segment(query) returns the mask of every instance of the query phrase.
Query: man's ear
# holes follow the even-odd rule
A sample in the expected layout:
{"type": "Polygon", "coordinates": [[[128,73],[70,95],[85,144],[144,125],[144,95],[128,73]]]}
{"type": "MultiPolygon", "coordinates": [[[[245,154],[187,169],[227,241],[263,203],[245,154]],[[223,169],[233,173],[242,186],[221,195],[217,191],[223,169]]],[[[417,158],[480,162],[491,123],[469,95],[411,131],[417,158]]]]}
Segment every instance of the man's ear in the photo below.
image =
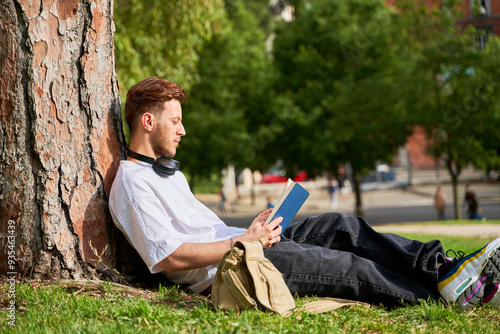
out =
{"type": "Polygon", "coordinates": [[[143,114],[141,118],[141,123],[143,127],[146,131],[152,131],[154,122],[155,122],[155,118],[153,114],[147,112],[143,114]]]}

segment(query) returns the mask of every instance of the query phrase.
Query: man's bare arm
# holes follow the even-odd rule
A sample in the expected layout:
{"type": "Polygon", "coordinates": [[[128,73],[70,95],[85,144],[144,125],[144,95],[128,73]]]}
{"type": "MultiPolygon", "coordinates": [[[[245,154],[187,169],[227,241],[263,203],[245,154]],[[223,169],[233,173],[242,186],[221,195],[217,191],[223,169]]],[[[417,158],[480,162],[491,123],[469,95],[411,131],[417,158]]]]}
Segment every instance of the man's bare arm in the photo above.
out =
{"type": "MultiPolygon", "coordinates": [[[[222,257],[231,247],[230,239],[221,241],[206,243],[184,243],[169,256],[158,263],[168,272],[172,272],[200,268],[208,266],[218,262],[222,257]]],[[[248,230],[242,235],[233,239],[236,241],[257,241],[264,235],[270,240],[264,247],[269,247],[280,240],[281,226],[278,226],[283,218],[277,218],[267,225],[262,226],[273,209],[268,209],[255,218],[248,230]]]]}
{"type": "Polygon", "coordinates": [[[168,272],[174,272],[184,270],[194,269],[208,266],[219,261],[223,254],[229,250],[231,243],[229,239],[223,241],[208,243],[184,243],[169,256],[160,262],[160,265],[168,272]]]}

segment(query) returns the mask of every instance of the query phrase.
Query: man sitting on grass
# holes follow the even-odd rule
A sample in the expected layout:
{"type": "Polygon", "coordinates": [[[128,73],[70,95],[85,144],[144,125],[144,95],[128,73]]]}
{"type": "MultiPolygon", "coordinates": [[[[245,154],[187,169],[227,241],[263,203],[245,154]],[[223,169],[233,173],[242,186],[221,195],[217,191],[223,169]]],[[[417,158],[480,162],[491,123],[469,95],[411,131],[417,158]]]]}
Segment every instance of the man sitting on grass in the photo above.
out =
{"type": "Polygon", "coordinates": [[[473,254],[447,259],[440,241],[422,242],[387,233],[377,233],[364,219],[339,213],[328,213],[293,223],[283,232],[280,225],[281,218],[274,219],[270,224],[263,226],[272,209],[260,213],[247,229],[228,227],[209,209],[194,197],[183,174],[177,170],[178,164],[173,160],[181,139],[186,133],[182,123],[182,103],[186,94],[180,86],[161,78],[147,78],[128,91],[125,109],[126,119],[131,131],[130,148],[127,159],[121,163],[110,193],[110,208],[114,222],[141,256],[152,273],[162,272],[171,282],[188,286],[189,290],[196,292],[209,291],[220,259],[232,246],[236,240],[253,242],[264,236],[269,240],[264,246],[265,256],[280,270],[292,294],[324,296],[355,300],[392,307],[406,303],[418,303],[423,299],[445,300],[449,303],[457,303],[462,309],[468,309],[481,302],[500,308],[500,295],[497,291],[500,278],[500,237],[473,254]]]}

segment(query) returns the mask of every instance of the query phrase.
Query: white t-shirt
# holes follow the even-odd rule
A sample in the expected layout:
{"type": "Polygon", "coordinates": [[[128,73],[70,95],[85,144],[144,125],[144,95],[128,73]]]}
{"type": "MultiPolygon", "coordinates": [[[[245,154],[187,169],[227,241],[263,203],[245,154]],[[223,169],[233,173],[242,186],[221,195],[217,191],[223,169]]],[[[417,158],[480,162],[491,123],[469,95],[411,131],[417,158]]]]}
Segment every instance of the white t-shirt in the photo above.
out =
{"type": "Polygon", "coordinates": [[[113,221],[140,255],[152,273],[163,272],[171,282],[178,284],[187,284],[192,291],[199,292],[204,290],[211,285],[217,268],[215,264],[205,268],[168,273],[158,264],[171,254],[183,243],[203,243],[220,241],[241,235],[247,230],[234,227],[228,227],[216,214],[195,198],[191,191],[184,175],[178,171],[172,176],[166,177],[159,176],[152,168],[151,164],[122,160],[111,189],[109,205],[113,221]]]}

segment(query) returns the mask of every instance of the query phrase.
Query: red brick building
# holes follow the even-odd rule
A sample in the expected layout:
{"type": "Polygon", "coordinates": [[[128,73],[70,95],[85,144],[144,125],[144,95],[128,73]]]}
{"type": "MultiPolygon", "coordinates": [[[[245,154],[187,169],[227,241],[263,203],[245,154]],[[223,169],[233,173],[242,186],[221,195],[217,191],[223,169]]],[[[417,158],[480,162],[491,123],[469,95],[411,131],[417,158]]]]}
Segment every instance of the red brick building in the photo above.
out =
{"type": "Polygon", "coordinates": [[[489,35],[495,35],[500,36],[500,1],[496,0],[464,0],[462,5],[460,7],[464,13],[464,17],[457,19],[457,24],[460,26],[465,27],[472,24],[477,30],[484,33],[478,35],[477,40],[480,47],[484,47],[485,44],[489,35]]]}

